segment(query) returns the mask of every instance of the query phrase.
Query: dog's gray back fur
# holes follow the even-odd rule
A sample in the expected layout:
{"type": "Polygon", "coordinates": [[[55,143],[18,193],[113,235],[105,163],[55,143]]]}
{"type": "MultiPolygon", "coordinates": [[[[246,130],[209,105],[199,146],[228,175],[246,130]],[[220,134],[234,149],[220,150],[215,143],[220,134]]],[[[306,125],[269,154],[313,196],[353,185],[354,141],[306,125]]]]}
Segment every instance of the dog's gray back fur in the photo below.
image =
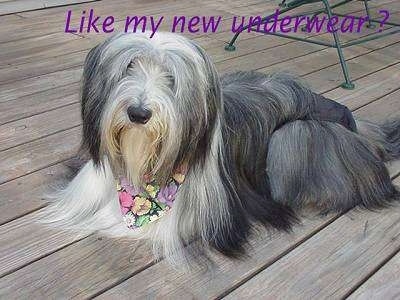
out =
{"type": "MultiPolygon", "coordinates": [[[[400,125],[398,121],[381,126],[359,121],[359,133],[352,131],[337,123],[310,117],[321,96],[316,94],[292,77],[287,75],[269,75],[253,72],[239,72],[222,77],[222,87],[224,100],[226,152],[234,165],[235,178],[239,178],[237,187],[241,195],[252,195],[251,191],[267,194],[269,184],[272,200],[293,208],[300,208],[306,205],[313,205],[320,208],[322,212],[335,211],[344,211],[358,205],[369,208],[383,206],[398,197],[398,193],[392,183],[383,161],[399,157],[400,145],[399,131],[400,125]]],[[[256,204],[256,209],[248,208],[257,220],[266,216],[259,216],[260,208],[256,204]]],[[[351,112],[346,109],[349,116],[352,121],[351,112]]]]}

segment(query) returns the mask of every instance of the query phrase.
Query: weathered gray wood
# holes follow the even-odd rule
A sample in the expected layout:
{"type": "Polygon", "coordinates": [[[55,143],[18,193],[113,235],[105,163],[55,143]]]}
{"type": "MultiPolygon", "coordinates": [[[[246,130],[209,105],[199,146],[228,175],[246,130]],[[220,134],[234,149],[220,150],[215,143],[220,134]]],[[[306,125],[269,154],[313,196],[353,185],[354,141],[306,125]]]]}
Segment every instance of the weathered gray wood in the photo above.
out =
{"type": "Polygon", "coordinates": [[[400,76],[400,63],[392,66],[355,81],[356,86],[357,88],[353,90],[346,90],[342,88],[337,88],[325,94],[325,96],[331,99],[339,101],[344,104],[351,103],[350,109],[356,109],[365,105],[370,102],[374,101],[386,94],[390,94],[399,88],[400,76]]]}
{"type": "Polygon", "coordinates": [[[12,122],[4,125],[0,125],[0,140],[2,141],[0,147],[0,152],[7,149],[44,137],[69,128],[75,127],[81,124],[80,109],[80,105],[76,103],[71,105],[65,106],[59,109],[53,110],[27,118],[12,122]]]}
{"type": "MultiPolygon", "coordinates": [[[[39,217],[37,212],[31,214],[10,222],[1,226],[0,237],[0,276],[8,273],[59,249],[80,239],[86,234],[80,234],[69,231],[64,231],[48,228],[40,224],[36,224],[35,221],[39,217]]],[[[1,293],[3,298],[3,289],[1,293]]]]}
{"type": "Polygon", "coordinates": [[[10,0],[1,2],[0,3],[0,15],[15,13],[27,11],[31,10],[40,9],[57,6],[80,3],[99,1],[97,0],[10,0]]]}
{"type": "MultiPolygon", "coordinates": [[[[11,49],[9,52],[2,53],[2,59],[0,63],[1,69],[13,67],[31,62],[35,63],[39,66],[48,59],[53,57],[57,57],[62,60],[62,56],[68,54],[88,49],[96,45],[96,41],[78,36],[73,34],[59,33],[43,36],[35,37],[31,37],[25,40],[14,41],[0,44],[1,45],[5,44],[11,49]],[[57,36],[56,40],[51,41],[51,36],[53,35],[57,36]],[[17,49],[17,43],[21,43],[21,46],[17,49]],[[27,49],[22,45],[26,44],[27,49]],[[14,47],[14,51],[11,50],[14,47]]],[[[2,78],[2,83],[8,79],[6,78],[2,78]]]]}
{"type": "MultiPolygon", "coordinates": [[[[121,244],[105,238],[99,242],[96,237],[91,237],[46,257],[10,275],[0,279],[0,288],[4,296],[15,295],[19,298],[24,298],[30,295],[41,295],[45,297],[73,297],[86,298],[98,293],[114,283],[119,282],[133,275],[152,261],[152,255],[150,251],[142,242],[131,242],[134,251],[129,249],[129,244],[121,244]],[[38,282],[34,285],[30,285],[29,282],[38,282]],[[65,280],[53,280],[56,278],[62,278],[65,280]],[[74,260],[74,264],[69,263],[74,260]]],[[[296,228],[294,234],[275,234],[273,240],[264,232],[265,236],[260,235],[253,245],[257,255],[244,263],[232,261],[222,257],[218,257],[218,262],[224,267],[215,274],[221,275],[222,279],[230,283],[240,274],[244,276],[263,263],[273,259],[284,251],[294,246],[306,236],[311,234],[317,230],[322,221],[317,219],[305,221],[304,225],[296,228]],[[232,273],[225,273],[226,270],[232,273]]],[[[118,290],[124,290],[125,285],[130,287],[126,291],[136,298],[143,296],[142,290],[147,290],[150,296],[162,296],[156,294],[155,285],[165,280],[165,289],[184,281],[185,273],[176,278],[177,273],[170,269],[161,269],[162,273],[157,273],[158,267],[148,269],[138,275],[138,279],[126,281],[118,290]],[[174,279],[169,282],[168,278],[174,279]],[[165,274],[170,274],[166,278],[165,274]]],[[[198,271],[198,282],[190,281],[193,285],[198,287],[206,295],[212,288],[202,285],[211,278],[198,271]]],[[[107,293],[104,298],[109,298],[107,293]]]]}
{"type": "Polygon", "coordinates": [[[16,65],[11,65],[6,67],[0,68],[0,85],[6,83],[13,82],[33,77],[42,76],[46,74],[77,67],[83,65],[84,60],[89,49],[87,49],[82,51],[71,53],[55,57],[51,57],[47,58],[39,59],[40,63],[37,62],[37,59],[32,59],[35,61],[16,65]]]}
{"type": "Polygon", "coordinates": [[[46,167],[68,158],[74,155],[78,149],[80,142],[80,127],[76,127],[59,133],[12,148],[11,149],[0,152],[0,169],[2,170],[0,174],[0,184],[24,175],[46,167]]]}
{"type": "MultiPolygon", "coordinates": [[[[347,298],[350,300],[359,300],[363,299],[367,300],[372,299],[383,299],[388,300],[393,299],[399,299],[400,295],[400,278],[399,274],[400,268],[400,253],[398,253],[390,260],[360,287],[352,294],[347,298]]],[[[399,236],[394,238],[399,238],[399,236]]]]}
{"type": "Polygon", "coordinates": [[[44,195],[60,184],[67,173],[67,167],[62,163],[43,169],[33,173],[8,182],[4,184],[0,185],[0,224],[2,224],[33,211],[40,209],[46,205],[46,201],[44,195]]]}
{"type": "Polygon", "coordinates": [[[11,101],[4,102],[0,102],[0,111],[2,112],[0,115],[0,124],[11,122],[54,109],[67,105],[78,102],[79,98],[78,94],[79,92],[79,82],[57,87],[30,95],[23,96],[11,101]]]}
{"type": "Polygon", "coordinates": [[[22,97],[36,93],[49,90],[60,86],[64,86],[68,84],[73,84],[79,82],[81,78],[82,72],[82,68],[81,67],[59,71],[41,76],[21,80],[16,82],[12,82],[5,84],[1,86],[0,95],[0,102],[4,102],[13,100],[22,97]]]}
{"type": "MultiPolygon", "coordinates": [[[[393,53],[400,51],[400,42],[366,54],[347,61],[348,66],[353,80],[360,78],[378,71],[400,62],[400,58],[398,54],[396,55],[393,53]],[[372,70],[374,71],[367,71],[372,70]]],[[[321,93],[335,89],[342,83],[344,82],[343,75],[339,64],[330,67],[310,74],[303,77],[311,86],[316,91],[321,93]]]]}
{"type": "Polygon", "coordinates": [[[77,35],[62,33],[53,33],[48,35],[44,35],[37,37],[32,37],[25,39],[0,44],[2,50],[0,54],[0,67],[6,67],[12,64],[20,63],[30,58],[33,62],[36,58],[36,64],[40,65],[40,58],[46,58],[47,56],[56,55],[57,53],[62,54],[60,48],[70,49],[69,45],[84,45],[86,39],[77,35]]]}
{"type": "Polygon", "coordinates": [[[400,108],[400,90],[398,89],[394,92],[389,94],[384,97],[369,104],[357,110],[357,116],[363,119],[367,119],[372,121],[379,122],[385,121],[393,119],[400,117],[398,111],[400,108]],[[383,111],[381,108],[384,104],[388,109],[383,111]]]}
{"type": "MultiPolygon", "coordinates": [[[[97,235],[93,235],[68,247],[63,251],[58,251],[11,274],[0,279],[0,288],[2,297],[31,298],[85,298],[122,281],[132,274],[140,271],[152,263],[151,250],[142,241],[133,241],[127,242],[114,240],[97,235]],[[25,288],[20,288],[23,283],[25,288]]],[[[67,244],[60,241],[59,244],[67,244]]]]}
{"type": "MultiPolygon", "coordinates": [[[[239,287],[225,298],[230,299],[236,299],[265,297],[273,299],[305,299],[316,298],[320,299],[333,298],[342,298],[361,280],[382,263],[388,255],[400,248],[400,239],[397,238],[400,231],[400,206],[398,205],[378,212],[364,211],[351,211],[337,220],[265,270],[239,287]]],[[[398,184],[400,180],[394,180],[398,184]]]]}

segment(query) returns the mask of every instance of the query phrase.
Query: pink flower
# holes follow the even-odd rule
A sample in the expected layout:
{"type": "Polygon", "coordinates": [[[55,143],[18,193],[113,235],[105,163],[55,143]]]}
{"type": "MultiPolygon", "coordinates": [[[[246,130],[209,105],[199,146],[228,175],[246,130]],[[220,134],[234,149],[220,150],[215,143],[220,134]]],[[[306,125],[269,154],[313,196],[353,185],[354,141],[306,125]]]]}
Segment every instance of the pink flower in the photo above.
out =
{"type": "Polygon", "coordinates": [[[129,211],[133,204],[133,200],[131,195],[128,193],[124,191],[123,192],[119,192],[119,198],[120,206],[121,210],[124,215],[129,211]]]}

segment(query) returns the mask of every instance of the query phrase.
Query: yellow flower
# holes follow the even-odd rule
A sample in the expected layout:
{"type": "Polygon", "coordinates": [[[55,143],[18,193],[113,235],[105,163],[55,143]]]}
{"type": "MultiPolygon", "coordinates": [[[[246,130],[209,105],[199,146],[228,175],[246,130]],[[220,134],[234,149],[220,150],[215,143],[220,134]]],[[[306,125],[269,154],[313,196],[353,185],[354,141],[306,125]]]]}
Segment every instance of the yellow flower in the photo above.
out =
{"type": "Polygon", "coordinates": [[[151,203],[147,198],[141,197],[135,197],[134,200],[134,204],[132,208],[131,209],[132,212],[140,216],[145,214],[148,213],[151,207],[151,203]]]}
{"type": "Polygon", "coordinates": [[[146,189],[147,193],[153,198],[155,198],[155,197],[157,193],[159,188],[157,188],[159,187],[154,185],[148,184],[150,185],[147,185],[145,189],[146,189]]]}
{"type": "Polygon", "coordinates": [[[182,184],[185,178],[185,175],[180,173],[177,173],[173,175],[173,179],[180,184],[182,184]]]}

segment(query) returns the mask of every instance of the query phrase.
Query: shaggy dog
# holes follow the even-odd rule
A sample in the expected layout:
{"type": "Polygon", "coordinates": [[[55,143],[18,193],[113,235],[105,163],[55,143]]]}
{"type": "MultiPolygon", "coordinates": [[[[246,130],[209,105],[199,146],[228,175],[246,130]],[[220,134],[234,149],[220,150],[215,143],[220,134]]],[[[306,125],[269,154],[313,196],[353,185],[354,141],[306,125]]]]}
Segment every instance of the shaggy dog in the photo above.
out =
{"type": "Polygon", "coordinates": [[[298,220],[295,213],[305,206],[312,206],[322,213],[346,211],[354,207],[379,208],[399,199],[399,193],[393,185],[384,162],[400,156],[400,121],[379,125],[353,119],[351,112],[345,107],[314,93],[292,76],[278,74],[270,75],[254,72],[238,72],[220,77],[211,59],[197,44],[181,36],[167,33],[158,33],[151,39],[141,34],[119,34],[108,39],[90,51],[85,61],[81,97],[81,110],[83,122],[83,149],[90,157],[73,180],[55,196],[55,201],[46,210],[46,221],[78,230],[107,230],[117,236],[145,237],[151,240],[157,257],[163,256],[174,264],[187,263],[191,257],[214,249],[232,258],[244,254],[246,242],[255,226],[261,225],[287,231],[298,220]],[[146,219],[149,224],[130,230],[122,223],[121,206],[126,199],[128,187],[118,199],[116,184],[122,177],[132,189],[144,186],[148,193],[132,200],[136,208],[136,216],[129,207],[124,213],[131,214],[129,220],[146,219]],[[160,196],[154,186],[161,190],[172,186],[174,191],[167,195],[170,206],[164,201],[158,208],[170,208],[153,222],[144,214],[153,208],[146,195],[160,196]],[[171,179],[182,166],[184,179],[177,183],[171,179]]]}

